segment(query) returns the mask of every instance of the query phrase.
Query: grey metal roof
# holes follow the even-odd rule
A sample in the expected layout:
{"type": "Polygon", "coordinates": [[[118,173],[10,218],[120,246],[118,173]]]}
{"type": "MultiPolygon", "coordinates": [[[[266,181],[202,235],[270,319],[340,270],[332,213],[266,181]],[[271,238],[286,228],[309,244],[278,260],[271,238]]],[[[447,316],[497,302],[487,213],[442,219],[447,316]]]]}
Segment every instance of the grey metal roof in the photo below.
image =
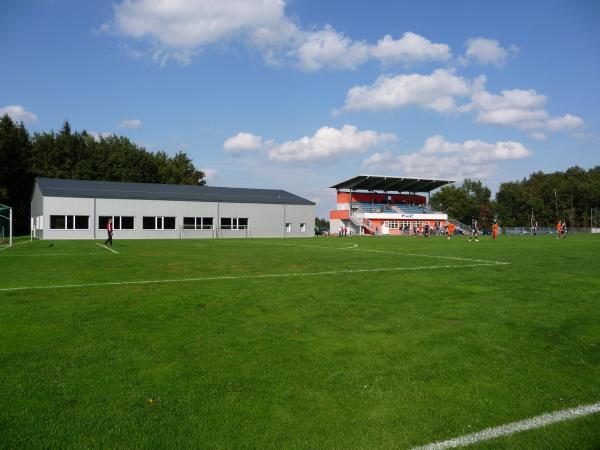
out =
{"type": "Polygon", "coordinates": [[[341,189],[363,190],[370,191],[382,191],[389,192],[393,191],[402,192],[429,192],[445,185],[453,183],[453,180],[442,180],[419,178],[413,178],[389,176],[363,175],[359,175],[331,186],[332,188],[341,189]]]}
{"type": "Polygon", "coordinates": [[[313,202],[283,190],[202,186],[145,183],[135,183],[104,181],[73,180],[42,178],[36,178],[36,182],[43,196],[56,197],[99,198],[190,201],[213,202],[283,204],[292,205],[316,205],[313,202]]]}

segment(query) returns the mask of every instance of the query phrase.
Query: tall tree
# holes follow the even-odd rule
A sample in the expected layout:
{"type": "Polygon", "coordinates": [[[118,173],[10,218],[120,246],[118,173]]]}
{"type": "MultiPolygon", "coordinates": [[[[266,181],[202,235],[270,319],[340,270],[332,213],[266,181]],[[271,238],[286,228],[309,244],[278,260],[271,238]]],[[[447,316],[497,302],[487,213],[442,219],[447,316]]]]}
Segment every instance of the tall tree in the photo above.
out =
{"type": "Polygon", "coordinates": [[[29,170],[31,151],[29,135],[23,123],[17,125],[6,113],[0,120],[0,203],[6,204],[13,207],[16,233],[29,229],[29,207],[33,177],[29,170]]]}

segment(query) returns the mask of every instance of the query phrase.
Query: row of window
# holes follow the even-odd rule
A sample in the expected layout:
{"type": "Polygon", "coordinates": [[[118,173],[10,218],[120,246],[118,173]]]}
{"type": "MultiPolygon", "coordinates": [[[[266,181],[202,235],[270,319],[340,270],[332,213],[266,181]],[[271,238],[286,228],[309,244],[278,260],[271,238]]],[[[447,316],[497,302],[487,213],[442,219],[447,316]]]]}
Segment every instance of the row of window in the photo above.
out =
{"type": "MultiPolygon", "coordinates": [[[[50,215],[50,228],[54,230],[89,230],[89,216],[71,215],[50,215]]],[[[142,229],[147,230],[172,230],[176,229],[176,218],[169,216],[144,216],[142,219],[142,229]]],[[[109,219],[112,219],[113,227],[114,230],[135,230],[135,216],[98,216],[98,230],[105,230],[109,219]]],[[[214,228],[213,217],[183,217],[183,228],[190,230],[209,230],[214,228]]],[[[224,217],[220,219],[220,229],[229,230],[241,230],[248,229],[248,218],[229,217],[229,218],[224,217]]],[[[292,232],[292,223],[285,223],[285,229],[287,233],[292,232]]],[[[306,232],[306,223],[300,223],[300,232],[306,232]]]]}
{"type": "MultiPolygon", "coordinates": [[[[69,215],[50,215],[50,228],[54,230],[89,230],[89,216],[69,215]]],[[[174,230],[176,227],[176,218],[169,216],[144,216],[142,219],[142,229],[147,230],[174,230]]],[[[98,229],[106,229],[108,220],[112,218],[113,230],[133,230],[135,227],[135,218],[132,216],[99,216],[98,221],[98,229]]],[[[208,230],[213,229],[213,217],[183,217],[183,229],[208,230]]],[[[248,229],[248,218],[228,217],[220,218],[220,228],[228,230],[239,230],[248,229]]]]}
{"type": "MultiPolygon", "coordinates": [[[[385,221],[383,225],[391,229],[401,229],[410,228],[415,226],[420,227],[424,225],[425,221],[412,221],[414,222],[406,221],[385,221]]],[[[441,227],[441,221],[434,221],[434,227],[441,227]]]]}
{"type": "MultiPolygon", "coordinates": [[[[292,232],[292,224],[290,223],[286,223],[285,231],[289,233],[292,232]]],[[[306,232],[306,223],[300,223],[300,232],[306,232]]]]}

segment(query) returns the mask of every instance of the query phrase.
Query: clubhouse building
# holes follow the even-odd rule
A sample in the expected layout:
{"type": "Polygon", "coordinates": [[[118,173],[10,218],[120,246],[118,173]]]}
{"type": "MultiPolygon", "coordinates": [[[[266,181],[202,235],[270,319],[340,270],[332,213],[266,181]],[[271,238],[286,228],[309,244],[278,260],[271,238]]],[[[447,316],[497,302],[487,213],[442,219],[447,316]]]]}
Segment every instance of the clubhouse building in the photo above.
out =
{"type": "Polygon", "coordinates": [[[31,227],[33,236],[40,239],[106,239],[106,222],[112,217],[115,239],[152,239],[254,237],[314,237],[315,203],[283,190],[136,183],[36,178],[31,203],[31,227]]]}

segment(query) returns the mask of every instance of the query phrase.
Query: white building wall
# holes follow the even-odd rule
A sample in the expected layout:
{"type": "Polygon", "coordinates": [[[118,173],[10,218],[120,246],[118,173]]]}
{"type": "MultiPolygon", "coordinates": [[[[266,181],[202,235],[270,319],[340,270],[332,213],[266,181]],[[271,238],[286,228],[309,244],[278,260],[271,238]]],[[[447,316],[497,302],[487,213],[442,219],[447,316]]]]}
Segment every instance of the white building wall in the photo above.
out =
{"type": "Polygon", "coordinates": [[[247,203],[197,202],[154,200],[74,198],[70,197],[36,197],[35,191],[32,203],[32,216],[34,209],[43,215],[44,233],[37,236],[44,239],[106,239],[106,229],[98,229],[100,216],[134,216],[134,230],[114,230],[114,239],[167,239],[180,238],[184,217],[213,217],[213,227],[220,228],[220,218],[225,217],[247,218],[249,230],[183,230],[185,238],[234,237],[304,237],[314,236],[314,205],[282,205],[247,203]],[[89,216],[89,230],[50,230],[50,215],[82,215],[89,216]],[[143,230],[143,216],[157,217],[176,217],[176,230],[143,230]],[[291,232],[285,232],[285,223],[291,223],[291,232]],[[306,224],[304,233],[300,231],[301,222],[306,224]]]}
{"type": "Polygon", "coordinates": [[[31,204],[30,216],[34,224],[33,234],[35,238],[43,239],[44,225],[43,216],[44,208],[43,210],[44,199],[39,188],[36,183],[32,197],[31,204]]]}

